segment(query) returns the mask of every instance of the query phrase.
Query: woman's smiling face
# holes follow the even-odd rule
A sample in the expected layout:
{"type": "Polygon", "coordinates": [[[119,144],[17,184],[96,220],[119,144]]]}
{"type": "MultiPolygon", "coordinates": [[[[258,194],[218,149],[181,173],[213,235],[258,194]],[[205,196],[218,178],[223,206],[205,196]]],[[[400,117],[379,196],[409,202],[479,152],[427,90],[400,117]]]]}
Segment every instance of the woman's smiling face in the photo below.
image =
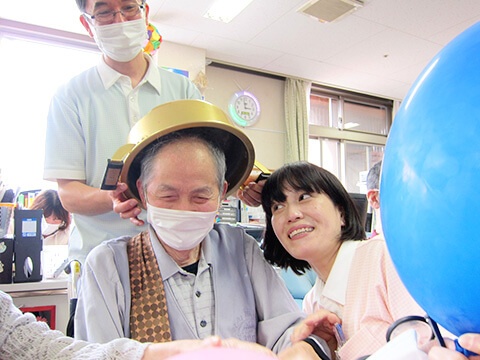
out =
{"type": "Polygon", "coordinates": [[[281,202],[274,202],[271,208],[272,212],[272,222],[273,230],[283,246],[292,256],[298,259],[304,260],[312,264],[316,258],[324,256],[328,258],[335,256],[340,246],[341,227],[345,224],[342,212],[334,204],[326,194],[312,193],[308,193],[302,190],[294,190],[288,187],[284,191],[285,201],[281,202]]]}

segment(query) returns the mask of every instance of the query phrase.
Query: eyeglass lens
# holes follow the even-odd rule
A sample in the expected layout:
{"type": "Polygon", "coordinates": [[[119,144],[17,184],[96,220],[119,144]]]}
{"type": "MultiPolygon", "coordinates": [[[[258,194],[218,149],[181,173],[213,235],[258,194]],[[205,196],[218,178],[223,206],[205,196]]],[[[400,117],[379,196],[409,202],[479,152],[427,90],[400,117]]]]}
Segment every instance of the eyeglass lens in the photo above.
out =
{"type": "Polygon", "coordinates": [[[122,6],[121,10],[113,10],[109,8],[102,8],[97,10],[91,17],[100,23],[107,23],[112,22],[117,14],[121,14],[125,19],[129,20],[135,18],[140,13],[143,6],[135,2],[130,4],[122,6]]]}

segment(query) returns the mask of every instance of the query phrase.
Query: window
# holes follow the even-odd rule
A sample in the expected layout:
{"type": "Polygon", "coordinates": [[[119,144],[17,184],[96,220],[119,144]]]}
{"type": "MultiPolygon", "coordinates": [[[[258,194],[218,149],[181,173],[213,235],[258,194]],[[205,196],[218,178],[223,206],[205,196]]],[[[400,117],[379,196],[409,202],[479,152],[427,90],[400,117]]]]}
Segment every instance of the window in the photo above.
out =
{"type": "Polygon", "coordinates": [[[387,114],[387,108],[384,106],[376,106],[346,101],[344,103],[344,129],[384,135],[388,135],[389,125],[387,114]]]}
{"type": "Polygon", "coordinates": [[[310,114],[309,123],[315,125],[330,127],[338,126],[336,122],[338,118],[333,114],[338,114],[338,99],[315,95],[310,96],[310,114]],[[333,123],[335,120],[335,126],[333,123]]]}
{"type": "Polygon", "coordinates": [[[0,150],[1,154],[0,159],[1,179],[9,188],[26,190],[33,189],[55,188],[57,183],[42,181],[43,172],[46,122],[51,98],[58,87],[65,82],[82,71],[96,64],[99,60],[99,52],[83,48],[73,44],[71,46],[54,44],[46,39],[33,41],[27,38],[12,35],[2,30],[0,34],[0,78],[2,82],[0,89],[0,97],[2,104],[0,108],[0,126],[1,130],[0,150]]]}
{"type": "Polygon", "coordinates": [[[391,124],[393,102],[389,100],[333,89],[313,86],[310,99],[309,139],[309,161],[323,167],[333,173],[341,180],[347,191],[355,193],[366,193],[366,176],[370,167],[382,159],[387,137],[391,124]]]}
{"type": "Polygon", "coordinates": [[[345,142],[345,181],[344,185],[348,192],[357,193],[367,193],[366,184],[366,177],[370,168],[377,162],[383,159],[384,150],[384,146],[379,146],[350,142],[345,142]]]}

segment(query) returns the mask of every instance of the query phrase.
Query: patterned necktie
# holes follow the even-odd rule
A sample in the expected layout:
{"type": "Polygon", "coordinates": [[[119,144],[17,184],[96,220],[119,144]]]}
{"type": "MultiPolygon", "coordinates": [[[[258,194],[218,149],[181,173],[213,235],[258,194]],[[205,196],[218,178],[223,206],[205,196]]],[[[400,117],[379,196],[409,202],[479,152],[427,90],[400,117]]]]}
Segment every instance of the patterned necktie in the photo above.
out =
{"type": "Polygon", "coordinates": [[[150,239],[149,232],[145,231],[130,239],[127,245],[127,250],[129,262],[129,266],[131,293],[130,330],[130,338],[142,342],[164,342],[171,341],[171,337],[165,293],[163,283],[157,261],[152,246],[150,239]]]}

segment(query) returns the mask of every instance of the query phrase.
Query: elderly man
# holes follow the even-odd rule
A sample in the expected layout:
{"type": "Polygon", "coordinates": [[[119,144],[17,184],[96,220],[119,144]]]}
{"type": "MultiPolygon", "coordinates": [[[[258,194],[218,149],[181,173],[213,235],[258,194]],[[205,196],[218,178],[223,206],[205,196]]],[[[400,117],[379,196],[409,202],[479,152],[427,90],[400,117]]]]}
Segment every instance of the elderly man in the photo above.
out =
{"type": "Polygon", "coordinates": [[[75,337],[89,341],[106,342],[119,337],[128,337],[142,341],[161,341],[203,338],[216,334],[223,338],[232,337],[261,344],[277,353],[287,348],[284,358],[304,354],[302,358],[318,358],[313,347],[305,341],[291,346],[290,337],[293,327],[304,318],[282,281],[273,268],[265,261],[257,243],[241,229],[223,224],[215,224],[216,213],[227,190],[225,155],[220,149],[198,136],[189,134],[189,130],[180,130],[162,137],[149,147],[141,164],[141,174],[136,184],[143,205],[147,210],[148,230],[134,237],[125,237],[106,242],[95,248],[87,258],[82,277],[82,284],[75,321],[75,337]]]}

